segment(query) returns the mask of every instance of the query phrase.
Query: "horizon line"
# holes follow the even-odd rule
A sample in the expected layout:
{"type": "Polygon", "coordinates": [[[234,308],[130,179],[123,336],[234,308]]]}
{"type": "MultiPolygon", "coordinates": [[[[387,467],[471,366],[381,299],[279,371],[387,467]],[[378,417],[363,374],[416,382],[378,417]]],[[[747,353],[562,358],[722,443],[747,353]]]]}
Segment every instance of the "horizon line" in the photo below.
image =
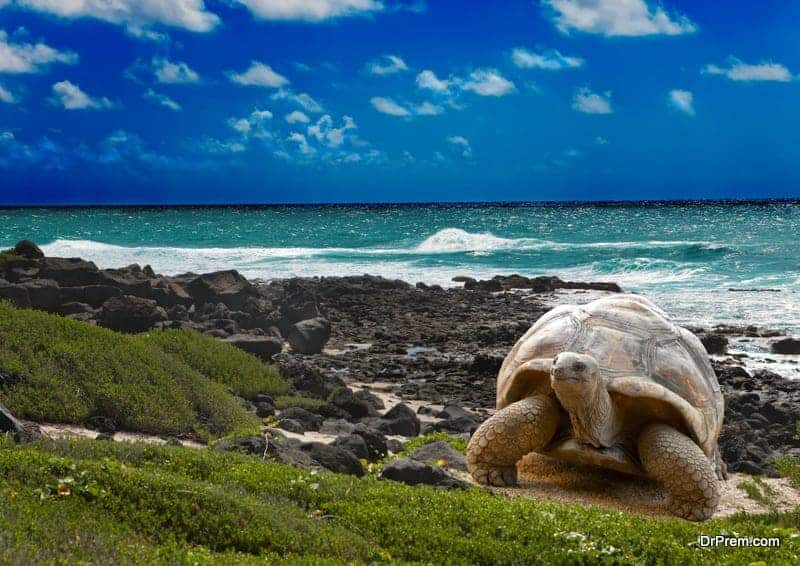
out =
{"type": "Polygon", "coordinates": [[[519,206],[538,207],[566,207],[589,206],[603,207],[624,206],[664,206],[687,205],[693,206],[712,205],[756,205],[779,204],[800,204],[800,196],[796,197],[756,198],[664,199],[624,200],[581,200],[559,201],[552,200],[534,201],[442,201],[353,202],[264,203],[252,202],[230,203],[106,203],[0,204],[0,210],[25,209],[109,209],[117,208],[128,209],[189,208],[344,208],[349,207],[370,208],[413,207],[446,207],[450,206],[471,207],[496,206],[508,207],[519,206]]]}

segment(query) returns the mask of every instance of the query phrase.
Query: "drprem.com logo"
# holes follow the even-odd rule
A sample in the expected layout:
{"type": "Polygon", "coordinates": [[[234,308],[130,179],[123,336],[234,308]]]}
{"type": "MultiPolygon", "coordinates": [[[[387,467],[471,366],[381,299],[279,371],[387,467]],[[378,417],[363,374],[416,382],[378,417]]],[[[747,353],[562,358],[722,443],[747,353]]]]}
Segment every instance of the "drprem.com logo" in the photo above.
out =
{"type": "Polygon", "coordinates": [[[778,537],[740,537],[721,535],[700,535],[698,538],[698,545],[703,548],[714,547],[762,547],[771,548],[780,547],[782,540],[778,537]]]}

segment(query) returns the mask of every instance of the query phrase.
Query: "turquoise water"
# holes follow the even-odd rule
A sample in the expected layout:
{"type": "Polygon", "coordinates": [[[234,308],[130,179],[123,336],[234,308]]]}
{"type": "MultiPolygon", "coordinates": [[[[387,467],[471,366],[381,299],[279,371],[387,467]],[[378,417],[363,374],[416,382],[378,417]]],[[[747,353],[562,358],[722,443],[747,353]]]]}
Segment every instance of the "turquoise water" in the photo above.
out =
{"type": "Polygon", "coordinates": [[[7,246],[24,237],[38,241],[49,255],[78,256],[93,260],[102,267],[149,263],[162,274],[235,268],[250,277],[273,278],[301,275],[337,275],[371,273],[408,280],[448,285],[455,274],[482,277],[515,272],[527,275],[553,274],[567,279],[616,281],[629,290],[647,293],[682,322],[743,322],[799,329],[800,319],[800,204],[746,204],[590,206],[457,206],[104,209],[0,209],[0,245],[7,246]],[[731,288],[759,290],[732,293],[731,288]]]}

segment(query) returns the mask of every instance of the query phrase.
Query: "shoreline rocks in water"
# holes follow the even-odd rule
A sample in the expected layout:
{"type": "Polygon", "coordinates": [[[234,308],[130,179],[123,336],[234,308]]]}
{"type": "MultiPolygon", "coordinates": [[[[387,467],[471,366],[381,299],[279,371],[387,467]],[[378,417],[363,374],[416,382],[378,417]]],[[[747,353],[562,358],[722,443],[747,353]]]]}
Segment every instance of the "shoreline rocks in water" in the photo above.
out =
{"type": "MultiPolygon", "coordinates": [[[[251,282],[235,271],[167,277],[155,274],[147,265],[105,270],[81,259],[47,258],[31,243],[20,243],[13,252],[0,255],[0,296],[21,307],[35,308],[127,332],[137,332],[154,328],[189,328],[218,337],[279,366],[292,385],[290,393],[318,399],[321,405],[305,412],[291,409],[276,410],[272,402],[253,407],[264,415],[275,415],[281,425],[298,432],[324,429],[337,432],[340,447],[362,452],[361,442],[349,436],[355,433],[364,439],[369,454],[386,453],[386,434],[414,435],[439,429],[450,434],[468,434],[494,407],[497,370],[515,341],[557,301],[556,291],[571,290],[592,294],[622,291],[615,283],[569,283],[554,277],[499,276],[484,282],[465,277],[456,278],[465,286],[445,289],[370,276],[283,279],[269,282],[251,282]],[[405,402],[382,416],[383,402],[367,391],[349,392],[347,384],[360,383],[386,389],[405,402]],[[451,407],[417,414],[411,402],[451,407]]],[[[797,414],[800,410],[800,384],[763,370],[750,373],[742,365],[747,358],[714,363],[728,408],[719,444],[730,470],[774,475],[771,459],[778,454],[800,454],[800,442],[795,438],[797,414]]],[[[778,330],[720,325],[710,330],[693,329],[711,354],[725,355],[730,340],[738,337],[775,338],[775,347],[793,353],[795,342],[778,330]]],[[[306,461],[311,457],[298,448],[294,457],[306,461]]]]}

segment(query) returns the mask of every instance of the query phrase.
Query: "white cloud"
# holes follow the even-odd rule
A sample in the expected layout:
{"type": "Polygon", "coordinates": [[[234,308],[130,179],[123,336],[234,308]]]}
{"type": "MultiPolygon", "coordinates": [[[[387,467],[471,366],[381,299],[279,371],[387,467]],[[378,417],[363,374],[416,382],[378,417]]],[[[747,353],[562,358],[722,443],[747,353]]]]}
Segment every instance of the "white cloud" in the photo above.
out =
{"type": "Polygon", "coordinates": [[[512,53],[512,59],[515,65],[520,68],[527,69],[556,70],[579,68],[584,65],[584,59],[577,57],[563,55],[557,50],[550,50],[545,52],[539,53],[529,51],[523,48],[515,48],[512,53]]]}
{"type": "Polygon", "coordinates": [[[478,69],[469,74],[468,78],[463,84],[462,88],[475,93],[481,96],[489,96],[500,97],[515,91],[516,89],[514,83],[505,78],[497,71],[493,69],[478,69]]]}
{"type": "Polygon", "coordinates": [[[368,71],[373,74],[382,76],[386,75],[390,75],[406,71],[409,69],[403,59],[396,55],[386,55],[372,62],[368,66],[368,71]]]}
{"type": "Polygon", "coordinates": [[[172,62],[165,58],[157,58],[152,59],[152,66],[154,75],[159,83],[168,84],[188,84],[200,82],[200,78],[197,72],[192,69],[185,62],[172,62]]]}
{"type": "Polygon", "coordinates": [[[721,67],[717,65],[710,64],[703,68],[702,72],[705,74],[722,75],[733,81],[765,81],[788,82],[793,79],[792,74],[784,65],[773,62],[762,62],[758,64],[748,64],[736,58],[730,58],[728,67],[721,67]]]}
{"type": "Polygon", "coordinates": [[[24,43],[11,43],[6,32],[0,29],[0,73],[35,73],[45,70],[48,65],[56,63],[69,64],[74,64],[78,62],[78,55],[72,52],[57,50],[41,42],[36,44],[24,43]]]}
{"type": "Polygon", "coordinates": [[[285,116],[285,121],[290,124],[301,123],[310,123],[310,118],[306,114],[300,111],[295,110],[285,116]]]}
{"type": "Polygon", "coordinates": [[[390,98],[386,97],[374,97],[369,101],[378,112],[394,116],[403,117],[411,116],[411,111],[390,98]]]}
{"type": "Polygon", "coordinates": [[[267,139],[274,136],[267,126],[269,122],[273,119],[273,113],[268,110],[262,110],[256,109],[246,117],[240,118],[233,118],[229,120],[229,125],[235,130],[246,137],[252,137],[260,139],[267,139]]]}
{"type": "Polygon", "coordinates": [[[350,16],[367,15],[384,10],[384,4],[377,0],[235,0],[249,9],[256,18],[267,20],[295,20],[313,22],[319,22],[331,19],[350,16]]]}
{"type": "Polygon", "coordinates": [[[9,104],[13,104],[17,102],[16,97],[0,83],[0,102],[9,104]]]}
{"type": "Polygon", "coordinates": [[[334,126],[331,116],[326,114],[319,119],[316,123],[308,127],[307,132],[309,137],[316,139],[317,142],[331,148],[335,148],[339,147],[343,144],[347,131],[358,129],[352,117],[344,115],[342,125],[338,128],[334,126]]]}
{"type": "Polygon", "coordinates": [[[219,17],[206,9],[203,0],[14,0],[14,6],[46,13],[68,19],[74,19],[88,17],[123,26],[134,36],[153,39],[153,35],[146,30],[153,25],[159,25],[179,28],[194,32],[210,32],[220,23],[219,17]]]}
{"type": "Polygon", "coordinates": [[[301,93],[297,94],[290,90],[286,89],[281,89],[272,95],[271,100],[286,100],[302,108],[308,112],[316,114],[321,113],[325,110],[322,105],[307,93],[301,93]]]}
{"type": "Polygon", "coordinates": [[[310,156],[316,154],[316,150],[309,144],[305,136],[298,132],[293,132],[288,136],[287,140],[294,143],[297,145],[297,149],[305,156],[310,156]]]}
{"type": "Polygon", "coordinates": [[[575,31],[613,36],[677,35],[696,32],[697,25],[685,16],[677,13],[670,14],[660,5],[650,5],[644,0],[543,0],[545,5],[550,8],[556,26],[563,34],[575,31]]]}
{"type": "Polygon", "coordinates": [[[289,80],[276,72],[268,65],[257,61],[253,61],[248,69],[242,73],[230,73],[229,76],[231,81],[240,85],[273,88],[278,88],[288,84],[289,80]]]}
{"type": "Polygon", "coordinates": [[[83,91],[79,86],[68,81],[62,81],[54,84],[52,88],[54,95],[54,102],[60,105],[67,110],[73,110],[94,109],[99,110],[113,108],[113,104],[108,98],[93,98],[83,91]]]}
{"type": "Polygon", "coordinates": [[[146,100],[162,106],[174,111],[178,112],[182,110],[181,105],[168,96],[157,92],[152,89],[148,89],[143,95],[146,100]]]}
{"type": "Polygon", "coordinates": [[[465,137],[458,135],[447,137],[447,142],[450,144],[452,149],[458,153],[461,157],[468,158],[472,156],[472,149],[469,141],[465,137]]]}
{"type": "Polygon", "coordinates": [[[610,114],[613,112],[611,104],[611,93],[607,92],[603,94],[599,94],[592,92],[588,87],[584,87],[577,90],[573,98],[572,108],[577,111],[589,114],[610,114]]]}
{"type": "Polygon", "coordinates": [[[415,114],[422,116],[430,116],[442,114],[445,110],[440,106],[427,101],[425,101],[420,104],[415,106],[414,109],[415,114]]]}
{"type": "Polygon", "coordinates": [[[424,70],[418,74],[416,78],[416,83],[419,88],[441,93],[447,92],[450,86],[450,81],[439,79],[433,71],[429,70],[424,70]]]}
{"type": "Polygon", "coordinates": [[[672,107],[679,111],[691,116],[695,116],[695,110],[693,104],[693,93],[686,90],[674,89],[669,92],[669,102],[672,107]]]}

